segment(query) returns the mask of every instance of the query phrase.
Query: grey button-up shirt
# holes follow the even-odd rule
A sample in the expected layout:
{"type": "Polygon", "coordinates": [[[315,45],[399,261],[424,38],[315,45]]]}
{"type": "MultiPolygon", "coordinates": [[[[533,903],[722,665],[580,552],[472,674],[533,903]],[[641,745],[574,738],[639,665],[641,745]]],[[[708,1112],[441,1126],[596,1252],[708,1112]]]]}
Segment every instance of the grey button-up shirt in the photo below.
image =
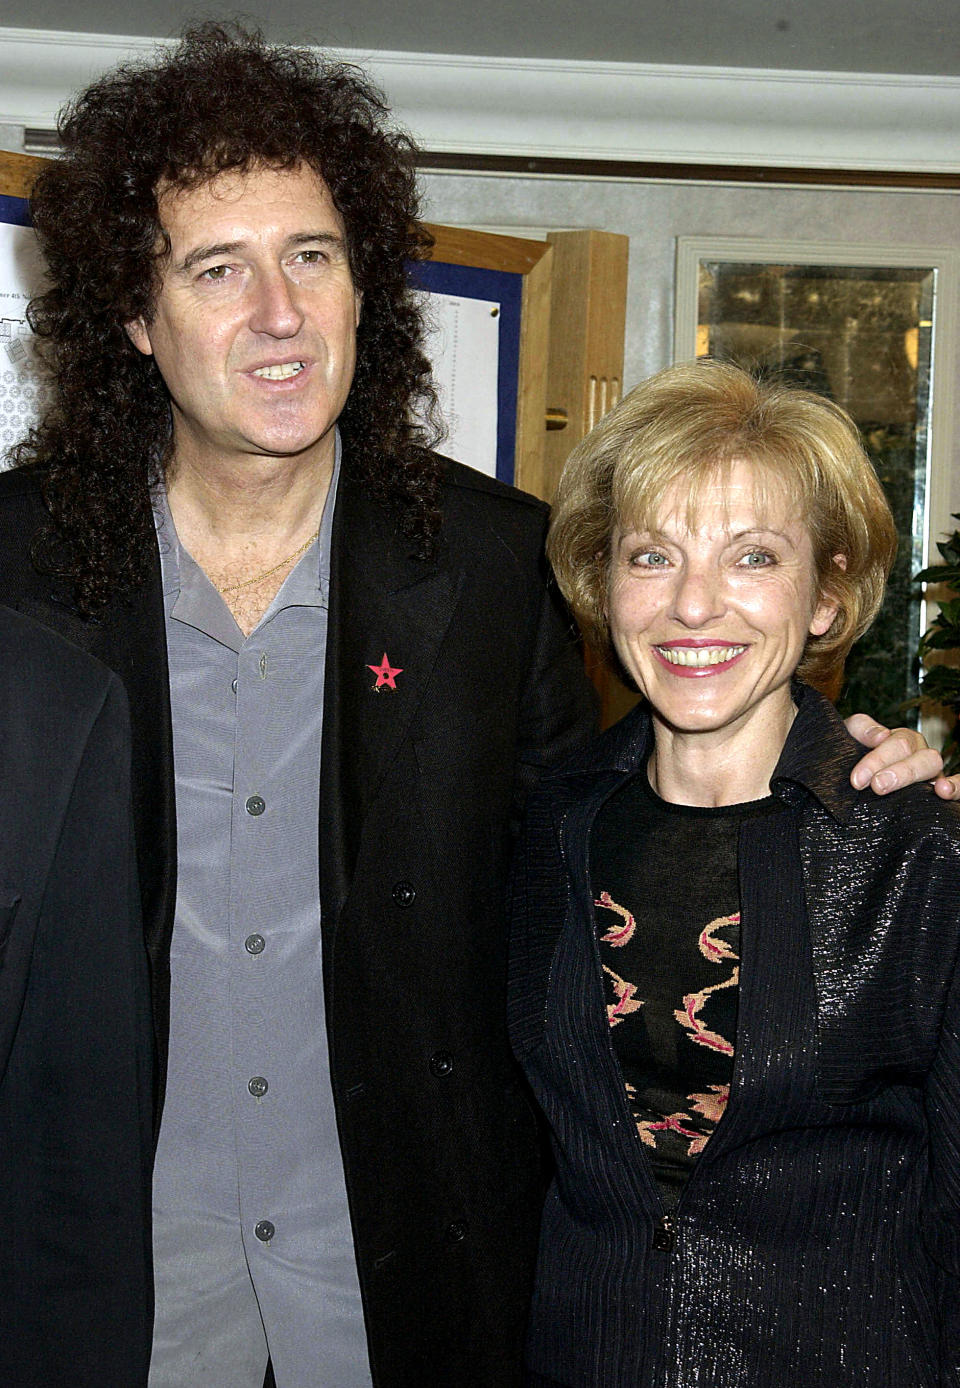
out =
{"type": "Polygon", "coordinates": [[[319,537],[292,571],[257,628],[246,640],[219,594],[180,544],[163,493],[156,497],[170,674],[178,833],[178,887],[171,957],[171,1022],[169,1072],[154,1184],[157,1316],[150,1384],[164,1387],[261,1388],[268,1344],[279,1388],[365,1388],[370,1379],[358,1282],[329,1073],[323,1002],[318,865],[319,774],[332,519],[340,447],[319,537]]]}

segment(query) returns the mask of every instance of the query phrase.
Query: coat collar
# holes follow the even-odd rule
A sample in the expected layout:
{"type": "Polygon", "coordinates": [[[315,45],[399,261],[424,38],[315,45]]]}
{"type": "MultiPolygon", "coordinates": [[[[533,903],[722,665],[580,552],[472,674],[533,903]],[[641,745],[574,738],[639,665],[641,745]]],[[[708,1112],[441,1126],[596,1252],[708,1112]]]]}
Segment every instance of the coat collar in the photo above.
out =
{"type": "Polygon", "coordinates": [[[789,795],[788,787],[795,786],[807,791],[841,824],[848,822],[856,803],[866,792],[854,789],[850,781],[850,772],[864,751],[849,734],[835,709],[822,694],[797,680],[792,691],[798,712],[771,780],[773,793],[789,795]]]}
{"type": "MultiPolygon", "coordinates": [[[[836,711],[823,695],[796,679],[791,692],[798,711],[771,779],[771,791],[785,800],[795,800],[798,789],[814,797],[838,823],[846,823],[858,798],[864,793],[853,788],[848,777],[862,751],[846,730],[836,711]]],[[[561,781],[575,779],[581,784],[595,777],[605,782],[612,773],[635,773],[650,754],[653,737],[648,705],[641,704],[554,774],[561,781]]]]}

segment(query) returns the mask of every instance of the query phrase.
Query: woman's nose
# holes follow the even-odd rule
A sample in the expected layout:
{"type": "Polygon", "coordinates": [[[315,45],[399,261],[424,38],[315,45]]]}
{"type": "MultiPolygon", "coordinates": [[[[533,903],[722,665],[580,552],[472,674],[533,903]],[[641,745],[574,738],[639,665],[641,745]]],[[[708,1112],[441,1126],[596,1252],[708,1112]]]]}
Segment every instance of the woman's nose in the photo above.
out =
{"type": "Polygon", "coordinates": [[[700,627],[722,614],[724,605],[721,577],[712,566],[687,565],[679,575],[674,592],[673,611],[675,618],[688,627],[700,627]]]}

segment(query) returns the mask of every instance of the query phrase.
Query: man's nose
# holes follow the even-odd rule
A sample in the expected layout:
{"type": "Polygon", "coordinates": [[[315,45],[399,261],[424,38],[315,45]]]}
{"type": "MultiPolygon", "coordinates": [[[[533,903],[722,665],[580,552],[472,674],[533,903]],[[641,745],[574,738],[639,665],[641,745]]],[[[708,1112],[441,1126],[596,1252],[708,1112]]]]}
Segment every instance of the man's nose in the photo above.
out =
{"type": "Polygon", "coordinates": [[[249,323],[251,330],[280,338],[292,337],[298,332],[304,321],[304,315],[299,306],[297,286],[278,268],[259,275],[253,289],[253,300],[249,323]]]}

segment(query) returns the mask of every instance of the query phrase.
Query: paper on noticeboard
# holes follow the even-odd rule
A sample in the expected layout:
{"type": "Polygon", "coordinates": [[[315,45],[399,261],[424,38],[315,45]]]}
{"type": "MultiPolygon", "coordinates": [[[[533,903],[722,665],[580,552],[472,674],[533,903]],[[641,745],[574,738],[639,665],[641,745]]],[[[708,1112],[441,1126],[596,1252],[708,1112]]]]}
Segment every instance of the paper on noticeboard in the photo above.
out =
{"type": "Polygon", "coordinates": [[[434,381],[447,434],[441,449],[452,457],[492,477],[496,477],[500,305],[495,302],[431,292],[427,294],[427,333],[425,348],[433,366],[434,381]]]}
{"type": "Polygon", "coordinates": [[[27,302],[43,287],[43,268],[35,234],[31,228],[0,221],[0,455],[5,455],[11,446],[23,438],[37,417],[47,391],[45,375],[37,357],[34,338],[26,321],[27,302]]]}

